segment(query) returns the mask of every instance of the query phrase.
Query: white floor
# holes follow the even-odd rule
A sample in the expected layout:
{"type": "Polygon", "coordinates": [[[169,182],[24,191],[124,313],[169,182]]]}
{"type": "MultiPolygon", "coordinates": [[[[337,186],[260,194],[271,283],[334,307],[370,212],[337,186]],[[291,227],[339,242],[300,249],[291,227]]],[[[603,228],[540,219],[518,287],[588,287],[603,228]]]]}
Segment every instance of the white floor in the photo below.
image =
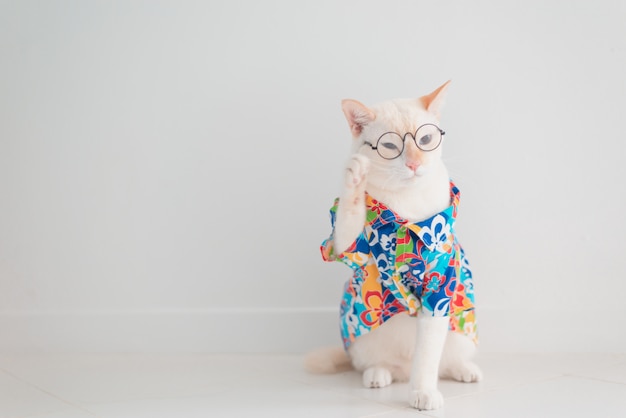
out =
{"type": "Polygon", "coordinates": [[[440,387],[446,400],[445,409],[434,412],[419,412],[408,407],[406,399],[407,384],[395,384],[385,389],[366,389],[361,386],[360,376],[353,372],[329,376],[310,376],[301,367],[302,357],[295,355],[109,355],[0,355],[0,418],[133,418],[286,417],[290,418],[311,417],[460,417],[466,418],[555,417],[626,417],[626,354],[604,355],[563,354],[559,355],[485,354],[478,359],[485,372],[485,381],[478,384],[465,384],[443,381],[440,387]]]}

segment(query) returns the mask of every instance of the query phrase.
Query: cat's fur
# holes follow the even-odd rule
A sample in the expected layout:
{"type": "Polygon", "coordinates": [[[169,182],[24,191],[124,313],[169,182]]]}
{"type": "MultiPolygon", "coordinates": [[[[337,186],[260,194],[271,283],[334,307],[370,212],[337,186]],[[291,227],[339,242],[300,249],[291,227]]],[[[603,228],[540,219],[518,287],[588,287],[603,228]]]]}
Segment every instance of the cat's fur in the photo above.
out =
{"type": "MultiPolygon", "coordinates": [[[[363,228],[365,217],[364,196],[366,192],[404,218],[414,222],[427,219],[450,206],[450,179],[442,158],[442,145],[430,152],[422,152],[411,139],[407,138],[404,151],[400,157],[392,160],[385,160],[363,142],[366,138],[370,141],[379,137],[383,132],[394,131],[399,133],[412,132],[425,123],[439,124],[440,113],[449,83],[449,81],[430,94],[417,99],[391,100],[370,108],[354,100],[343,100],[342,108],[353,136],[353,153],[345,170],[343,190],[337,210],[333,241],[337,254],[344,251],[353,243],[363,228]]],[[[395,381],[410,381],[409,404],[418,409],[439,409],[443,404],[443,398],[437,387],[439,376],[465,382],[477,382],[483,377],[481,371],[471,360],[475,350],[474,342],[461,334],[449,331],[449,318],[420,315],[413,317],[401,312],[369,333],[358,337],[349,347],[346,354],[342,348],[320,350],[310,353],[306,359],[306,366],[309,371],[327,373],[345,370],[351,366],[362,372],[364,386],[373,388],[384,387],[395,381]]]]}

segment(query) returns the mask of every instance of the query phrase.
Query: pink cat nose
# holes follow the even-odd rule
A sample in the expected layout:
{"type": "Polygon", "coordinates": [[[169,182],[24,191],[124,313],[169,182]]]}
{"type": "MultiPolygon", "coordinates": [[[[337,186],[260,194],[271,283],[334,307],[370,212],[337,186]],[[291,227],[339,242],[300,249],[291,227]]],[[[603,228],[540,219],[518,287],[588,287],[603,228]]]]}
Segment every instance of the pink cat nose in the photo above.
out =
{"type": "Polygon", "coordinates": [[[407,167],[414,172],[417,171],[420,166],[420,163],[416,161],[407,161],[406,164],[407,167]]]}

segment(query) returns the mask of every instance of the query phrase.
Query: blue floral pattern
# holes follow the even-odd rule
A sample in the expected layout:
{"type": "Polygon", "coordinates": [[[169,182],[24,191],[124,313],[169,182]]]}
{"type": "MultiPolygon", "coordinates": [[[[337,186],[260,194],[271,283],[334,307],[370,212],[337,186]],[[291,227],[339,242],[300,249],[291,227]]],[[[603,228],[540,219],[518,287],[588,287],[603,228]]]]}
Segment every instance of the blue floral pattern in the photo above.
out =
{"type": "MultiPolygon", "coordinates": [[[[347,250],[339,254],[333,253],[333,234],[321,244],[322,257],[326,261],[341,261],[353,270],[353,276],[346,284],[340,310],[342,340],[346,348],[358,337],[376,328],[394,315],[405,312],[411,315],[421,314],[450,317],[450,329],[467,335],[476,341],[476,325],[474,311],[474,289],[471,270],[463,250],[454,233],[454,228],[460,196],[460,190],[450,181],[451,205],[443,211],[423,221],[412,223],[402,218],[385,205],[366,194],[366,223],[362,232],[347,250]]],[[[339,199],[330,210],[333,233],[339,199]]]]}

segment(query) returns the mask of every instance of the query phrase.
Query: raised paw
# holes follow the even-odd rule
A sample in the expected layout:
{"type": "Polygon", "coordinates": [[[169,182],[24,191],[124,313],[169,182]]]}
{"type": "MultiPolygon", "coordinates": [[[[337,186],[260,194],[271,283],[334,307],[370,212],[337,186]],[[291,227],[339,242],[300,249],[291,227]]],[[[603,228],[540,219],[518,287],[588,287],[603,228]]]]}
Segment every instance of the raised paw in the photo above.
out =
{"type": "Polygon", "coordinates": [[[443,395],[436,389],[432,389],[430,390],[412,390],[410,394],[409,402],[412,407],[421,410],[431,410],[440,409],[444,405],[443,395]]]}
{"type": "Polygon", "coordinates": [[[365,387],[372,388],[382,388],[388,386],[392,383],[392,377],[391,373],[388,369],[381,367],[372,367],[365,370],[363,374],[363,383],[365,387]]]}
{"type": "Polygon", "coordinates": [[[360,154],[354,154],[349,161],[346,168],[345,184],[348,189],[357,188],[365,185],[366,177],[369,170],[369,162],[368,158],[360,154]]]}

